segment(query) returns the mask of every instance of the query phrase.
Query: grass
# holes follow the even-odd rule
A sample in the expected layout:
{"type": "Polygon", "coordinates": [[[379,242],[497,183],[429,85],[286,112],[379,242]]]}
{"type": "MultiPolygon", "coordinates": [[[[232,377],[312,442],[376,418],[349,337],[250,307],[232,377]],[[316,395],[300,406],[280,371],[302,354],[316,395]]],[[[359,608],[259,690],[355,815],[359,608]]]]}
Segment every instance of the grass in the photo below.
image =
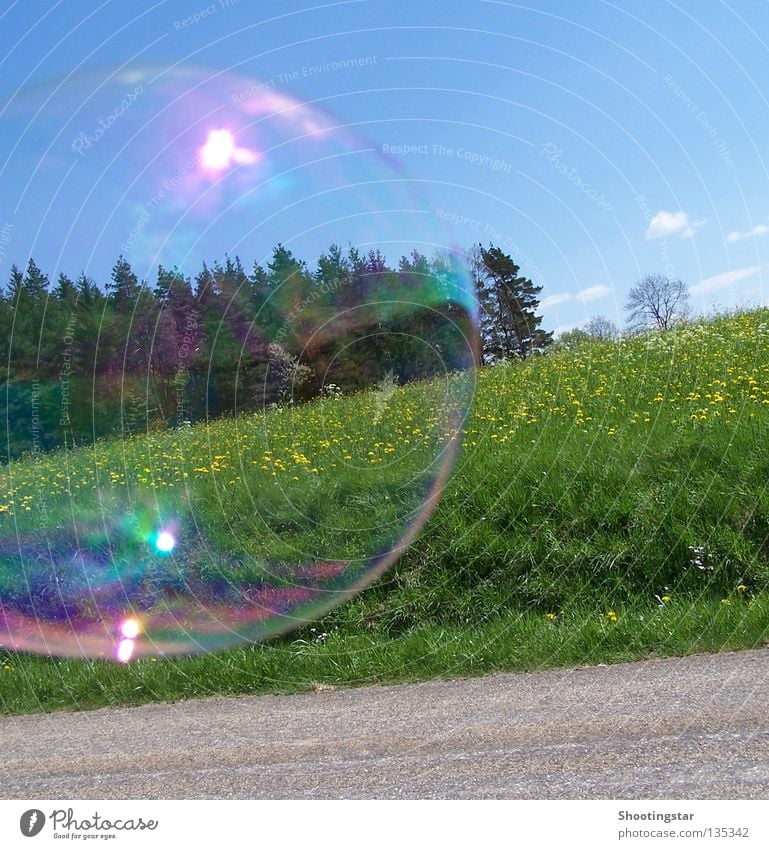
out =
{"type": "MultiPolygon", "coordinates": [[[[464,446],[438,508],[400,560],[366,591],[292,635],[200,656],[116,664],[9,653],[0,666],[0,710],[11,712],[91,707],[227,693],[274,692],[610,661],[761,645],[769,632],[769,311],[758,310],[705,321],[669,332],[612,343],[590,343],[575,350],[479,370],[472,411],[460,425],[464,446]]],[[[119,577],[134,606],[159,635],[175,611],[173,602],[191,588],[231,602],[244,596],[272,612],[244,628],[243,635],[271,636],[287,612],[307,621],[372,568],[371,554],[396,544],[405,527],[418,526],[417,513],[435,480],[435,461],[455,443],[454,408],[462,409],[467,386],[457,378],[341,398],[245,418],[25,459],[10,466],[0,481],[0,596],[7,608],[45,622],[48,632],[61,620],[62,604],[77,604],[78,626],[84,632],[105,614],[117,615],[117,597],[92,592],[119,577]],[[181,544],[171,559],[147,551],[147,542],[164,511],[179,523],[181,544]],[[90,563],[64,566],[75,545],[66,525],[86,532],[90,563]],[[104,525],[105,513],[123,524],[104,525]]],[[[188,631],[204,648],[218,645],[199,620],[187,618],[188,631]]]]}
{"type": "Polygon", "coordinates": [[[769,594],[749,600],[733,599],[729,605],[712,599],[665,604],[663,608],[636,605],[615,610],[616,620],[602,612],[576,608],[561,614],[554,621],[538,615],[508,613],[482,625],[441,627],[428,623],[389,638],[379,633],[370,634],[334,632],[322,640],[308,630],[301,636],[233,649],[222,653],[163,660],[143,659],[124,666],[105,661],[59,660],[23,655],[0,656],[0,712],[14,714],[59,710],[77,710],[204,697],[289,692],[475,676],[498,672],[525,671],[739,649],[765,643],[769,618],[769,594]]]}

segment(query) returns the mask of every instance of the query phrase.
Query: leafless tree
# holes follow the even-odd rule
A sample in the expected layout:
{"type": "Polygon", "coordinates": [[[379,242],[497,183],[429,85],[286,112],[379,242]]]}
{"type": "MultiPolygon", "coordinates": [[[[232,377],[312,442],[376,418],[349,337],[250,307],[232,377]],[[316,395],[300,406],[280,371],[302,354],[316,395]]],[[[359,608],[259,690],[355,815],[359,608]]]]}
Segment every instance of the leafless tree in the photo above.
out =
{"type": "Polygon", "coordinates": [[[689,307],[688,301],[689,295],[686,285],[680,280],[673,280],[661,274],[652,274],[646,276],[630,289],[625,307],[628,316],[627,320],[629,329],[634,332],[657,328],[664,330],[669,329],[688,315],[689,307]]]}
{"type": "Polygon", "coordinates": [[[614,322],[602,315],[598,315],[590,319],[584,327],[585,332],[591,337],[600,341],[605,341],[615,339],[619,334],[618,328],[614,322]]]}

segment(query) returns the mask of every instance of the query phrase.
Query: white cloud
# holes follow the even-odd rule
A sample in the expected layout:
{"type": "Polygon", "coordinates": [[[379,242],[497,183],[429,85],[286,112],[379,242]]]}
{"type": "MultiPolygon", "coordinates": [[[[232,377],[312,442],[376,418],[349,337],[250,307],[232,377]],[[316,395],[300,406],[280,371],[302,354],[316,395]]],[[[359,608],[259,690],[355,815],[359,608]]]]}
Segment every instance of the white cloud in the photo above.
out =
{"type": "Polygon", "coordinates": [[[745,232],[735,231],[729,233],[726,239],[728,243],[732,243],[753,237],[764,235],[769,233],[769,226],[760,224],[750,230],[745,232]]]}
{"type": "Polygon", "coordinates": [[[558,293],[544,298],[540,303],[541,308],[551,307],[559,305],[572,299],[572,295],[565,293],[558,293]]]}
{"type": "Polygon", "coordinates": [[[656,239],[674,235],[678,235],[682,238],[688,238],[693,236],[697,229],[705,223],[705,219],[694,222],[690,222],[688,214],[682,211],[670,212],[661,209],[650,221],[646,234],[646,239],[656,239]]]}
{"type": "Polygon", "coordinates": [[[704,280],[699,283],[689,287],[689,293],[693,295],[710,293],[716,291],[729,287],[740,281],[753,276],[761,270],[761,266],[751,266],[746,268],[729,271],[713,276],[704,280]]]}
{"type": "Polygon", "coordinates": [[[586,288],[575,295],[568,293],[557,293],[544,298],[540,303],[541,308],[555,307],[561,304],[573,301],[579,301],[582,303],[586,303],[597,300],[604,297],[612,291],[611,287],[600,284],[586,288]]]}
{"type": "Polygon", "coordinates": [[[601,299],[611,293],[612,288],[606,285],[598,284],[583,290],[576,296],[577,300],[586,303],[601,299]]]}

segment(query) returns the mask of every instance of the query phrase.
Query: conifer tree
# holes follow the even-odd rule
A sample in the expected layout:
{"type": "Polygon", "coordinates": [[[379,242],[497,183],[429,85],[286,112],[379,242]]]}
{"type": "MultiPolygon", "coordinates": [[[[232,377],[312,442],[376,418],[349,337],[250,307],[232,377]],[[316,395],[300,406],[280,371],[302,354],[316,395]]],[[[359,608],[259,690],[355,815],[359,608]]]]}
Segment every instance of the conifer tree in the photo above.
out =
{"type": "Polygon", "coordinates": [[[542,316],[537,314],[539,303],[538,297],[542,287],[534,285],[532,281],[519,275],[519,266],[499,248],[490,244],[488,250],[479,245],[476,267],[476,280],[481,317],[480,326],[484,358],[487,363],[509,358],[525,359],[533,353],[542,352],[552,341],[552,332],[541,331],[542,316]]]}

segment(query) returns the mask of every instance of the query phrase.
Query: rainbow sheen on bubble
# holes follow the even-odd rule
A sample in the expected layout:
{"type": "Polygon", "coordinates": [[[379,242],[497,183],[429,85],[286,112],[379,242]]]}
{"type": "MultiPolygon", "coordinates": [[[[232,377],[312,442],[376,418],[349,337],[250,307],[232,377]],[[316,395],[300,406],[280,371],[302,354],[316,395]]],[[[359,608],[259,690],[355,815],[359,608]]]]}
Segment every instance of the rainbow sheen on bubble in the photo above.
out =
{"type": "Polygon", "coordinates": [[[6,454],[0,472],[0,645],[23,651],[130,661],[138,657],[210,651],[275,636],[310,622],[370,584],[400,556],[425,526],[448,480],[473,392],[476,349],[475,301],[464,259],[418,181],[340,117],[246,76],[195,69],[134,67],[107,73],[76,74],[0,98],[0,218],[13,222],[13,261],[25,266],[30,255],[51,279],[47,292],[36,288],[34,271],[5,296],[4,308],[14,311],[5,379],[6,454]],[[39,335],[36,351],[23,344],[30,326],[39,335]],[[60,273],[76,279],[74,290],[57,281],[60,273]]]}

